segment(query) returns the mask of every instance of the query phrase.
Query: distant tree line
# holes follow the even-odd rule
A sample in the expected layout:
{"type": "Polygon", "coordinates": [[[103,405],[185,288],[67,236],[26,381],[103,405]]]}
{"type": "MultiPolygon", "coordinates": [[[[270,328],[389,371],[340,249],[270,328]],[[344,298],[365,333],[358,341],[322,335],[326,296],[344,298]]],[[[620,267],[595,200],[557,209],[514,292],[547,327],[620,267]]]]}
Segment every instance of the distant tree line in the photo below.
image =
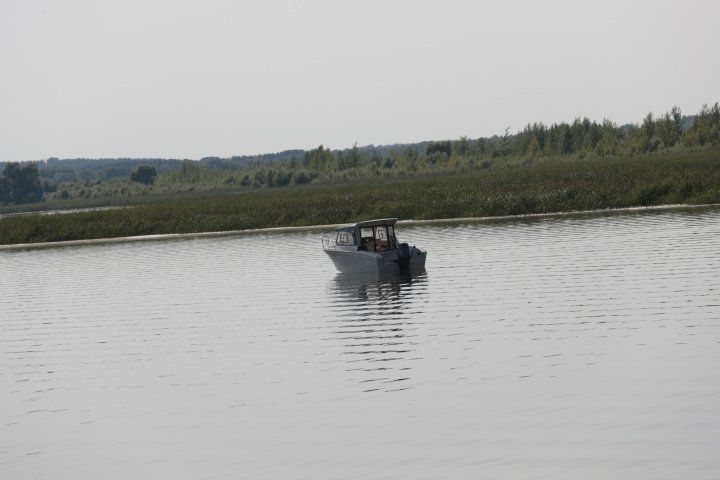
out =
{"type": "Polygon", "coordinates": [[[7,163],[0,179],[0,203],[21,203],[37,201],[43,197],[61,199],[98,196],[143,195],[149,192],[183,192],[219,189],[283,187],[293,185],[364,178],[425,174],[505,167],[543,159],[629,156],[652,153],[720,149],[720,105],[705,106],[695,115],[685,117],[677,106],[659,117],[649,114],[638,124],[618,125],[608,120],[600,122],[578,117],[573,122],[548,125],[541,123],[528,124],[520,132],[473,139],[462,137],[458,139],[380,146],[373,145],[334,150],[321,145],[311,150],[290,150],[265,155],[203,158],[199,161],[172,159],[49,159],[45,162],[18,164],[7,163]]]}
{"type": "Polygon", "coordinates": [[[39,177],[38,169],[35,163],[12,163],[6,163],[0,176],[0,203],[14,203],[18,204],[25,203],[37,202],[42,199],[44,190],[43,185],[39,177]]]}
{"type": "Polygon", "coordinates": [[[523,161],[547,158],[629,156],[667,151],[685,151],[720,148],[720,107],[717,103],[710,107],[704,106],[698,114],[684,117],[677,106],[658,118],[649,113],[640,124],[618,125],[608,120],[598,122],[579,117],[571,123],[560,123],[547,126],[541,123],[529,124],[518,133],[486,138],[435,141],[418,144],[396,145],[386,149],[372,147],[332,150],[322,146],[299,155],[278,160],[270,164],[258,164],[249,167],[242,177],[241,185],[248,187],[268,187],[306,183],[310,181],[339,180],[372,176],[386,176],[459,170],[491,168],[495,161],[505,159],[523,161]]]}

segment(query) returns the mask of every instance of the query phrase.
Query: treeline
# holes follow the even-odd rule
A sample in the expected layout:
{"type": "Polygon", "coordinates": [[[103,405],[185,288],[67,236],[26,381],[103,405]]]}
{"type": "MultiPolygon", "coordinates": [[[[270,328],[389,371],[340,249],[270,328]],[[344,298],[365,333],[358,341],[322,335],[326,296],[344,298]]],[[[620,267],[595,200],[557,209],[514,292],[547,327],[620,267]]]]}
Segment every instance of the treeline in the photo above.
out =
{"type": "MultiPolygon", "coordinates": [[[[275,187],[362,179],[514,167],[547,159],[611,157],[625,157],[663,152],[684,152],[720,149],[720,105],[704,106],[696,115],[684,116],[677,106],[657,118],[650,113],[638,124],[618,125],[608,120],[598,122],[583,118],[548,126],[541,123],[528,124],[523,130],[515,134],[472,139],[465,137],[459,139],[384,146],[365,146],[334,150],[321,146],[312,150],[293,150],[256,156],[206,157],[199,161],[175,159],[79,159],[61,160],[53,158],[36,164],[42,189],[41,198],[62,200],[66,199],[141,195],[275,187]],[[156,171],[151,181],[138,180],[137,171],[156,171]]],[[[10,189],[6,180],[0,186],[0,203],[20,203],[37,201],[37,190],[31,195],[1,193],[10,189]]]]}
{"type": "Polygon", "coordinates": [[[53,187],[47,181],[43,182],[40,179],[36,163],[7,163],[4,166],[0,179],[0,204],[4,204],[13,203],[18,204],[38,202],[42,200],[44,192],[49,192],[53,191],[53,187]]]}
{"type": "Polygon", "coordinates": [[[711,107],[705,105],[697,115],[683,116],[678,106],[658,118],[649,113],[640,124],[618,125],[608,120],[600,122],[577,118],[571,123],[561,123],[548,126],[541,123],[528,124],[520,133],[487,138],[435,141],[418,144],[398,145],[383,149],[372,147],[333,150],[320,146],[315,149],[268,164],[256,164],[243,172],[238,183],[244,187],[272,187],[313,182],[384,176],[487,169],[497,166],[516,166],[533,160],[572,158],[633,156],[661,152],[683,152],[708,149],[720,149],[720,105],[716,103],[711,107]]]}
{"type": "Polygon", "coordinates": [[[585,210],[685,203],[694,204],[720,203],[720,151],[710,151],[667,155],[648,154],[631,157],[611,157],[598,161],[588,161],[582,158],[532,163],[519,168],[481,170],[435,175],[371,179],[343,184],[324,184],[285,189],[271,188],[249,190],[240,194],[225,195],[215,192],[203,195],[158,199],[130,208],[74,212],[62,215],[15,215],[0,217],[0,244],[56,241],[138,235],[222,231],[269,227],[350,223],[369,218],[391,217],[422,219],[478,217],[585,210]]]}

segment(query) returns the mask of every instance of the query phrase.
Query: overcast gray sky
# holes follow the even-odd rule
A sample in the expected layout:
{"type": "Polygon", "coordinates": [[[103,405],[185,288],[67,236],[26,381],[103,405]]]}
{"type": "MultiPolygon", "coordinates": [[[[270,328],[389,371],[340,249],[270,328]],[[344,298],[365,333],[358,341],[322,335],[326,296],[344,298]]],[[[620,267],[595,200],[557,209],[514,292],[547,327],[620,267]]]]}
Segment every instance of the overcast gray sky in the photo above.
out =
{"type": "Polygon", "coordinates": [[[676,103],[688,114],[720,99],[720,2],[707,0],[663,1],[518,1],[261,1],[97,0],[57,1],[0,0],[0,161],[44,159],[48,157],[162,157],[193,158],[260,153],[325,145],[334,148],[449,138],[486,136],[522,128],[529,121],[571,121],[576,115],[622,123],[639,121],[649,110],[660,114],[676,103]]]}

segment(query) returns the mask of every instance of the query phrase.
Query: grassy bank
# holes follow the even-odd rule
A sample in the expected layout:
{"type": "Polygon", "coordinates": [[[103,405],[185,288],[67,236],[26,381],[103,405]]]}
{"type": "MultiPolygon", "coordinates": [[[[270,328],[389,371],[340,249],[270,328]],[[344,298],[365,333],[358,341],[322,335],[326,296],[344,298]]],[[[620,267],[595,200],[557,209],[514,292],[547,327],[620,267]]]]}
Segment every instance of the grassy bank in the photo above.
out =
{"type": "Polygon", "coordinates": [[[374,217],[393,217],[422,219],[522,214],[682,203],[720,203],[720,152],[658,155],[643,157],[547,161],[503,169],[494,169],[421,177],[367,180],[341,185],[315,185],[248,191],[235,195],[195,197],[137,206],[129,209],[82,212],[59,215],[30,215],[0,218],[0,244],[40,242],[171,233],[186,233],[350,222],[374,217]]]}

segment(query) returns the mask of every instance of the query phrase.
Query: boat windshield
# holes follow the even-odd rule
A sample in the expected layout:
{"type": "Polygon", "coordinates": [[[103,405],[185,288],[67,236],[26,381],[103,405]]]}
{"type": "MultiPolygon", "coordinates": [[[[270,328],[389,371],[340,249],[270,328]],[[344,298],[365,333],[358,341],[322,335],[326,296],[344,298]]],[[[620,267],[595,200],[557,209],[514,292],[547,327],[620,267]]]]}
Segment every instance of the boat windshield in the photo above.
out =
{"type": "Polygon", "coordinates": [[[380,252],[398,249],[397,248],[397,242],[395,236],[393,225],[378,225],[376,226],[359,228],[360,241],[358,250],[365,250],[375,252],[380,252]]]}
{"type": "Polygon", "coordinates": [[[373,228],[375,240],[375,252],[383,252],[390,249],[390,244],[388,241],[389,236],[387,229],[387,225],[380,225],[373,228]]]}
{"type": "Polygon", "coordinates": [[[356,243],[353,234],[350,232],[345,231],[341,231],[337,233],[336,244],[340,246],[354,246],[356,243]]]}
{"type": "Polygon", "coordinates": [[[374,239],[373,228],[369,227],[360,229],[361,242],[359,248],[361,250],[375,251],[374,244],[374,239]]]}

